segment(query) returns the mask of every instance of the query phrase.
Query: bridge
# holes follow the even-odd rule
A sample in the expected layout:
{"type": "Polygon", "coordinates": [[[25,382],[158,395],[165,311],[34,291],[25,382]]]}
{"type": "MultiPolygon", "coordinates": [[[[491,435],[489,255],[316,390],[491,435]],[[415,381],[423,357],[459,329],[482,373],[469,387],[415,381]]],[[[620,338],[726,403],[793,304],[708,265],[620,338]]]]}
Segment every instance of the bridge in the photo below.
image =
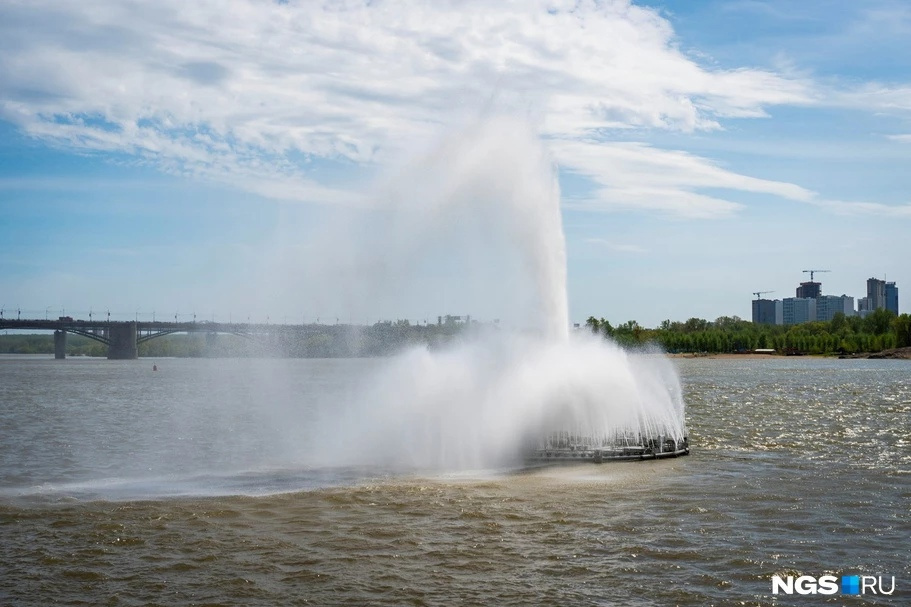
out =
{"type": "Polygon", "coordinates": [[[61,317],[56,320],[40,319],[0,319],[0,329],[54,331],[55,359],[66,359],[66,335],[71,332],[108,345],[108,359],[138,359],[138,344],[155,338],[177,333],[205,333],[212,336],[221,333],[251,338],[281,334],[299,336],[330,333],[348,326],[344,325],[298,325],[198,322],[166,322],[77,320],[70,317],[61,317]]]}

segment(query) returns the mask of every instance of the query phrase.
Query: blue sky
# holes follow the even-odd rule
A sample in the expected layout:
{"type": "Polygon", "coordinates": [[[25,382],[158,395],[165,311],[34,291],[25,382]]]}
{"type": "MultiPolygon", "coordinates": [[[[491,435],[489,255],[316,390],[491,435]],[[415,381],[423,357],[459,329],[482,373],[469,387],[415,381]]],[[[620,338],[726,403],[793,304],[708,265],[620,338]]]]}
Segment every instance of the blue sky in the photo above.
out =
{"type": "MultiPolygon", "coordinates": [[[[183,2],[13,1],[0,4],[0,303],[6,315],[111,313],[119,318],[191,318],[373,322],[382,318],[434,319],[445,313],[512,320],[532,293],[512,276],[522,271],[509,231],[475,238],[472,218],[452,214],[445,230],[394,233],[414,244],[393,255],[381,236],[397,206],[390,192],[408,191],[421,159],[487,111],[517,116],[528,123],[558,170],[566,248],[570,317],[578,322],[591,315],[654,326],[664,319],[750,314],[751,292],[773,290],[773,297],[792,296],[806,268],[822,268],[823,293],[861,296],[871,275],[898,282],[901,311],[909,312],[911,197],[911,5],[901,1],[840,2],[732,1],[566,2],[560,0],[509,2],[183,2]]],[[[504,158],[524,163],[526,151],[505,149],[504,158]]]]}

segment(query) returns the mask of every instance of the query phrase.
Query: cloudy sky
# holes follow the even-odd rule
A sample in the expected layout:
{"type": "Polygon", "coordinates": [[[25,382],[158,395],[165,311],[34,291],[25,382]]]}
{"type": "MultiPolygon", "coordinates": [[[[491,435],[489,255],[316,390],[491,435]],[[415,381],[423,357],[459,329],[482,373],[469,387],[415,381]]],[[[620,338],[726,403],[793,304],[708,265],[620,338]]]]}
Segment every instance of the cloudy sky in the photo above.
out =
{"type": "MultiPolygon", "coordinates": [[[[446,217],[466,228],[420,235],[426,224],[395,235],[416,244],[387,258],[385,246],[359,247],[389,226],[389,198],[407,190],[424,155],[441,154],[449,141],[490,113],[526,122],[557,169],[567,252],[570,317],[579,322],[592,315],[653,326],[663,320],[750,314],[751,291],[787,298],[811,268],[832,270],[821,275],[824,293],[861,296],[871,275],[897,281],[905,313],[911,287],[911,5],[904,1],[652,0],[645,2],[344,0],[336,2],[247,0],[183,2],[5,0],[0,6],[0,303],[6,315],[113,313],[111,317],[240,319],[372,322],[380,318],[432,319],[447,313],[508,320],[517,303],[504,295],[521,260],[511,259],[509,230],[472,239],[470,212],[446,217]]],[[[521,137],[497,153],[504,181],[523,174],[504,165],[528,161],[521,137]]]]}

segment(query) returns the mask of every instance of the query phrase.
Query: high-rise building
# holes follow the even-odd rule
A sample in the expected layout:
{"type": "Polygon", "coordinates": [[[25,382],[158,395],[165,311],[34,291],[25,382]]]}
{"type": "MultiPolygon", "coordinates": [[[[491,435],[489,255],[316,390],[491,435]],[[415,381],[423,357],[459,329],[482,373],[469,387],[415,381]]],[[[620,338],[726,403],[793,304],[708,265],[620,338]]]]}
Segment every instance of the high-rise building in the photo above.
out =
{"type": "Polygon", "coordinates": [[[800,283],[800,286],[796,290],[796,298],[818,298],[821,293],[821,283],[812,281],[810,282],[806,282],[800,283]]]}
{"type": "Polygon", "coordinates": [[[866,296],[856,300],[856,311],[854,307],[855,298],[847,295],[836,296],[822,295],[821,282],[812,281],[802,282],[796,290],[797,297],[776,300],[762,299],[757,292],[757,299],[752,301],[752,319],[754,323],[763,324],[789,325],[814,321],[830,321],[839,312],[847,316],[859,316],[863,318],[877,310],[884,308],[898,315],[898,289],[896,283],[869,277],[866,296]]]}
{"type": "Polygon", "coordinates": [[[868,309],[872,311],[885,307],[885,281],[875,278],[871,278],[867,280],[867,289],[868,309]]]}
{"type": "Polygon", "coordinates": [[[759,324],[776,324],[776,301],[765,299],[756,299],[752,301],[752,322],[759,324]]]}
{"type": "Polygon", "coordinates": [[[787,325],[813,321],[816,321],[816,306],[817,300],[814,298],[786,298],[782,300],[783,324],[787,325]]]}
{"type": "Polygon", "coordinates": [[[898,315],[899,311],[898,302],[898,289],[895,282],[886,282],[884,286],[885,305],[886,309],[898,315]]]}
{"type": "Polygon", "coordinates": [[[852,316],[855,314],[854,309],[854,298],[846,295],[839,296],[827,295],[822,295],[816,299],[816,320],[821,321],[829,321],[833,318],[835,314],[840,312],[847,316],[852,316]]]}

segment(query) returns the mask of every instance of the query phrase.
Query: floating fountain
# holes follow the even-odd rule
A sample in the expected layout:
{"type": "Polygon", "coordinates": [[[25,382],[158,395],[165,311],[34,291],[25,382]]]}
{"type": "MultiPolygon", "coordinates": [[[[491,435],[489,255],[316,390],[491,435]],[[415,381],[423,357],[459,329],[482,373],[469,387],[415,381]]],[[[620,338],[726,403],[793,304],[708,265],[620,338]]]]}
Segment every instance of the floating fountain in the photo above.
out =
{"type": "MultiPolygon", "coordinates": [[[[495,240],[483,271],[501,260],[503,252],[519,259],[508,276],[528,288],[505,293],[498,284],[487,285],[490,298],[505,298],[509,311],[525,311],[517,331],[495,330],[476,333],[441,349],[414,348],[383,363],[366,385],[358,405],[328,436],[342,436],[352,463],[374,463],[447,469],[488,468],[516,464],[661,458],[688,454],[680,381],[671,362],[658,350],[631,352],[587,331],[569,332],[565,245],[556,170],[541,142],[524,122],[499,117],[479,122],[446,139],[401,174],[385,197],[396,218],[382,234],[381,250],[369,252],[390,267],[401,267],[400,261],[431,255],[437,241],[476,243],[478,226],[495,240]]],[[[481,273],[466,272],[458,281],[467,286],[481,273]]]]}

